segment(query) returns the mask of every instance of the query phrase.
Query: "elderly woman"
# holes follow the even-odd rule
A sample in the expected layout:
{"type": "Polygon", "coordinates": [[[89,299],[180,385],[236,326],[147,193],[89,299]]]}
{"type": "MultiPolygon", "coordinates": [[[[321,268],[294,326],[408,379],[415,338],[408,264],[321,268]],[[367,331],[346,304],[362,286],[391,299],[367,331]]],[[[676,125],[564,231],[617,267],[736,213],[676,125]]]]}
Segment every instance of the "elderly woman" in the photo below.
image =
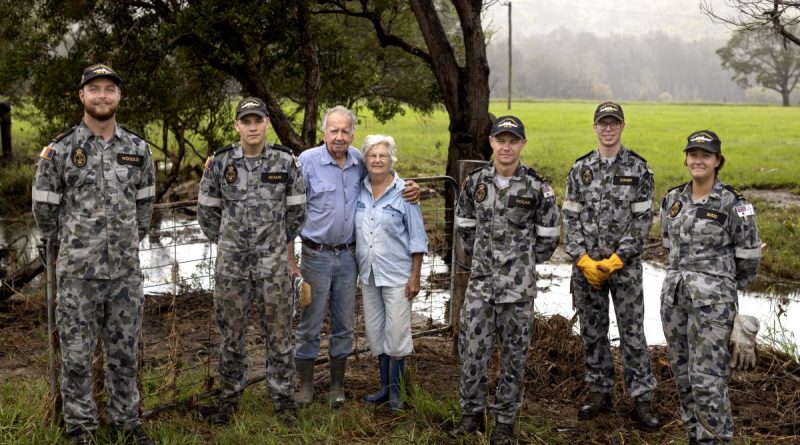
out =
{"type": "Polygon", "coordinates": [[[690,444],[709,444],[730,443],[733,435],[733,425],[726,381],[733,367],[753,366],[756,358],[754,349],[757,321],[750,316],[737,315],[737,290],[747,285],[756,275],[760,257],[760,242],[753,208],[737,190],[719,181],[718,173],[725,163],[719,137],[713,131],[701,130],[691,134],[686,145],[684,163],[692,180],[670,190],[661,204],[662,241],[669,252],[669,265],[662,289],[661,315],[664,333],[670,349],[670,358],[679,397],[681,416],[687,430],[690,444]]]}
{"type": "Polygon", "coordinates": [[[406,202],[401,195],[405,183],[392,169],[397,160],[395,142],[392,137],[381,135],[368,135],[362,147],[362,157],[369,175],[361,182],[355,219],[356,253],[362,290],[366,332],[372,354],[379,357],[380,387],[377,393],[365,396],[364,401],[376,404],[388,401],[391,411],[403,409],[398,390],[405,363],[405,357],[413,352],[411,329],[411,301],[420,291],[420,274],[423,254],[429,249],[419,205],[406,202]]]}

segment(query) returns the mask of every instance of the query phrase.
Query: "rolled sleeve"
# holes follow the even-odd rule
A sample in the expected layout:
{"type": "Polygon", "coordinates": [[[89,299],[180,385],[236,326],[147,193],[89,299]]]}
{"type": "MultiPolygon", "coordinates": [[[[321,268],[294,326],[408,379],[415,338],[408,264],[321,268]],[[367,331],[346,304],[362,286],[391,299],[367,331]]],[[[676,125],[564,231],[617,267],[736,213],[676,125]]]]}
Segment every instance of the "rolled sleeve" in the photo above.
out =
{"type": "Polygon", "coordinates": [[[419,204],[411,204],[407,203],[407,222],[406,224],[409,235],[409,253],[422,253],[424,254],[428,252],[428,239],[425,230],[424,223],[419,204]]]}

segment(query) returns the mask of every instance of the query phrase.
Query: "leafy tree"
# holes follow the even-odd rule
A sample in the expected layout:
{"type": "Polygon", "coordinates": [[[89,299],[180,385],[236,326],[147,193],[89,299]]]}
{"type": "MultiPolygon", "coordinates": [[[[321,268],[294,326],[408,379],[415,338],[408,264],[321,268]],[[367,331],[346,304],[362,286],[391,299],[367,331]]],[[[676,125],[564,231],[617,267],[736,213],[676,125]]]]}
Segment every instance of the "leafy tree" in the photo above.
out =
{"type": "Polygon", "coordinates": [[[785,44],[771,32],[766,30],[755,30],[751,31],[735,31],[725,47],[718,49],[717,53],[721,59],[723,68],[734,71],[732,79],[744,88],[751,86],[753,82],[768,89],[776,91],[781,94],[783,106],[790,106],[790,95],[800,80],[800,47],[785,44]]]}
{"type": "Polygon", "coordinates": [[[711,3],[718,3],[718,1],[706,0],[701,0],[700,7],[703,12],[714,20],[730,25],[741,31],[767,30],[800,47],[800,30],[797,26],[800,22],[800,2],[788,0],[725,0],[725,4],[736,11],[733,15],[718,12],[711,3]]]}

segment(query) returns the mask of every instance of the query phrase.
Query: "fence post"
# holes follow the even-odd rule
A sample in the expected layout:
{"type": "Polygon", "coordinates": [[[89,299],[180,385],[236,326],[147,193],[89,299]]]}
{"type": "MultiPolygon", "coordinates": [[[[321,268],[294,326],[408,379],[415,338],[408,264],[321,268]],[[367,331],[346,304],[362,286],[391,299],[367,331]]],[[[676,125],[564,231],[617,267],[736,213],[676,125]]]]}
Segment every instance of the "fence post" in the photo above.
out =
{"type": "MultiPolygon", "coordinates": [[[[467,255],[464,249],[461,237],[457,235],[457,229],[454,222],[453,237],[453,243],[454,247],[453,251],[452,276],[452,291],[450,317],[450,323],[452,327],[453,339],[453,354],[458,356],[458,339],[460,327],[460,314],[464,299],[470,272],[471,256],[467,255]]],[[[458,175],[457,180],[459,195],[462,190],[464,181],[469,173],[475,169],[485,165],[487,161],[477,160],[460,160],[458,163],[458,175]]],[[[458,201],[456,196],[456,206],[458,201]]]]}

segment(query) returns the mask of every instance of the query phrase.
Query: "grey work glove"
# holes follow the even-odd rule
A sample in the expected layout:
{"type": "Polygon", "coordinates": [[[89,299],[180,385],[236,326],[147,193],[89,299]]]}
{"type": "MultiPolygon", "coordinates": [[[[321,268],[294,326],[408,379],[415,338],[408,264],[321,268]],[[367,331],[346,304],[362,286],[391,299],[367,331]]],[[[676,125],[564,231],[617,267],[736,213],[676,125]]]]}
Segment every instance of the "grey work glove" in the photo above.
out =
{"type": "Polygon", "coordinates": [[[755,317],[746,315],[737,314],[735,318],[732,332],[730,340],[731,354],[731,358],[729,364],[733,369],[747,370],[754,369],[756,364],[756,353],[755,351],[756,337],[759,327],[759,322],[755,317]]]}

